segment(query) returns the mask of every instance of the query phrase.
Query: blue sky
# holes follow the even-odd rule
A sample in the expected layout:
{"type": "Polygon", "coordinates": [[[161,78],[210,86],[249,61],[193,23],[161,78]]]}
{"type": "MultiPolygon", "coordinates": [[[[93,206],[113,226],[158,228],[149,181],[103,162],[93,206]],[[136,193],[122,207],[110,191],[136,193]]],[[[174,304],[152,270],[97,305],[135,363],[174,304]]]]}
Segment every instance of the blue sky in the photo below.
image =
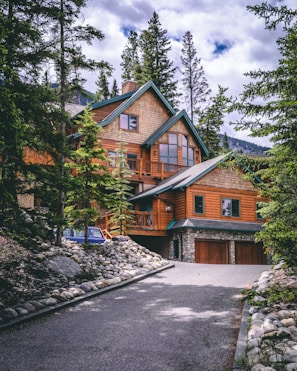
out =
{"type": "MultiPolygon", "coordinates": [[[[104,40],[86,48],[86,53],[89,57],[99,60],[105,60],[111,63],[115,69],[111,81],[116,78],[119,87],[121,83],[121,54],[126,44],[130,28],[139,31],[148,28],[148,22],[154,11],[158,13],[162,27],[166,30],[172,46],[170,57],[173,61],[175,66],[179,66],[182,43],[182,37],[188,30],[192,33],[197,55],[201,60],[209,84],[214,95],[217,91],[218,84],[228,88],[228,93],[233,96],[239,96],[247,80],[244,74],[249,71],[261,69],[266,70],[274,69],[278,62],[279,56],[275,41],[280,34],[281,30],[273,31],[265,30],[264,20],[247,11],[246,6],[259,4],[263,1],[247,0],[141,0],[88,0],[87,7],[84,11],[85,21],[101,30],[106,35],[104,40]]],[[[227,122],[223,130],[229,135],[249,140],[246,132],[237,133],[227,122]]],[[[296,8],[296,0],[266,0],[274,6],[286,5],[291,8],[296,8]]],[[[94,73],[86,75],[87,80],[86,87],[92,91],[96,90],[95,82],[98,75],[94,73]]],[[[259,144],[267,145],[266,141],[251,139],[259,144]]],[[[234,116],[229,118],[234,121],[234,116]]]]}

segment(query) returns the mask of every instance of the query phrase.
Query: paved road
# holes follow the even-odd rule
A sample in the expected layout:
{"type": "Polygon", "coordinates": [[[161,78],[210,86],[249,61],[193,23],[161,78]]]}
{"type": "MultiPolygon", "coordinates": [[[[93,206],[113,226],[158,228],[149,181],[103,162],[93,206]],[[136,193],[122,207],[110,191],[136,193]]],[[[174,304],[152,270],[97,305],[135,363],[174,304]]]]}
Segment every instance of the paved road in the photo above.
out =
{"type": "Polygon", "coordinates": [[[228,371],[233,361],[235,327],[240,305],[239,296],[241,290],[257,280],[262,272],[270,269],[266,266],[234,265],[210,265],[183,263],[176,263],[176,267],[161,272],[144,280],[114,291],[109,292],[75,306],[0,333],[0,371],[165,371],[228,371]]]}

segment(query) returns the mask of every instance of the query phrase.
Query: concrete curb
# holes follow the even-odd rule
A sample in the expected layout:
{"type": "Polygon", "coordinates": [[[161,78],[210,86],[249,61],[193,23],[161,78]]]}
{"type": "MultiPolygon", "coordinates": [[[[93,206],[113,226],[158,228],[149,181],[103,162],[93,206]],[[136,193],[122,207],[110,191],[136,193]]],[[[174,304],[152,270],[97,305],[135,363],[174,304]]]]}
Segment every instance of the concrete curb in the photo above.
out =
{"type": "Polygon", "coordinates": [[[62,309],[70,306],[75,305],[86,300],[103,294],[107,292],[115,290],[144,279],[148,277],[161,272],[164,270],[175,267],[175,265],[169,262],[167,265],[140,275],[131,278],[114,285],[103,288],[96,291],[90,292],[86,294],[65,302],[59,303],[57,305],[48,307],[33,313],[28,314],[10,321],[8,323],[0,324],[0,331],[5,330],[40,317],[50,314],[62,309]]]}
{"type": "Polygon", "coordinates": [[[244,369],[237,362],[238,360],[242,360],[247,357],[246,356],[247,336],[248,317],[249,319],[248,305],[247,301],[245,301],[242,312],[240,328],[239,330],[236,349],[234,357],[234,361],[232,370],[243,371],[244,369]]]}

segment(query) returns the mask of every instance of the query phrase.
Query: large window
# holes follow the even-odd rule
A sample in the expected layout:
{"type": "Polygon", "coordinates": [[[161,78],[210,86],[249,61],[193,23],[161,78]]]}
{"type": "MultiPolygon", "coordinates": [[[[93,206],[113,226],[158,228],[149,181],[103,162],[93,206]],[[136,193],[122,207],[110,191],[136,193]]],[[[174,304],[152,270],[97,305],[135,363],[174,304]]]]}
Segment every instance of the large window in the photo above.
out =
{"type": "Polygon", "coordinates": [[[160,144],[160,162],[163,162],[167,164],[176,164],[177,166],[178,160],[178,149],[177,134],[172,133],[168,133],[168,144],[160,144]]]}
{"type": "Polygon", "coordinates": [[[120,117],[120,128],[126,130],[138,131],[138,121],[137,116],[124,114],[121,114],[120,117]]]}
{"type": "Polygon", "coordinates": [[[236,200],[228,198],[223,198],[222,201],[222,214],[223,216],[238,217],[240,216],[240,204],[239,200],[236,200]]]}
{"type": "Polygon", "coordinates": [[[194,199],[194,210],[195,214],[204,214],[204,197],[202,196],[195,196],[194,199]]]}
{"type": "Polygon", "coordinates": [[[190,166],[194,165],[194,152],[193,148],[189,147],[189,144],[188,137],[183,135],[182,138],[182,154],[183,166],[190,166]]]}

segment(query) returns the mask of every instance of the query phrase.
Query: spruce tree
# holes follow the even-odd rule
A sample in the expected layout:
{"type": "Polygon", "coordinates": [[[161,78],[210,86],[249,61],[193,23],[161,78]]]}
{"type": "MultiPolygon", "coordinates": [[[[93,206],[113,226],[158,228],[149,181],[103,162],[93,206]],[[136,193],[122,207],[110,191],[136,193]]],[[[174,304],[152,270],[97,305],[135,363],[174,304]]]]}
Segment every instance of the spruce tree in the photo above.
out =
{"type": "Polygon", "coordinates": [[[133,219],[133,215],[129,211],[132,205],[128,200],[132,195],[131,191],[132,187],[129,180],[132,174],[128,163],[127,162],[126,143],[124,140],[123,133],[121,130],[118,145],[115,151],[114,164],[114,169],[112,173],[113,179],[109,186],[106,187],[107,190],[111,191],[109,203],[109,215],[110,213],[109,224],[112,232],[117,232],[120,234],[125,234],[126,230],[131,224],[133,219]]]}
{"type": "Polygon", "coordinates": [[[111,92],[110,97],[112,98],[119,95],[119,90],[116,79],[114,79],[111,92]]]}
{"type": "Polygon", "coordinates": [[[97,84],[98,89],[95,94],[93,99],[95,102],[103,100],[107,100],[110,96],[108,80],[108,77],[110,77],[110,72],[107,71],[103,69],[100,70],[100,75],[98,81],[96,81],[96,86],[97,84]]]}
{"type": "Polygon", "coordinates": [[[100,68],[110,68],[109,64],[103,61],[99,62],[86,58],[82,51],[82,43],[85,42],[91,44],[94,39],[102,40],[105,37],[101,31],[89,25],[83,25],[79,24],[82,9],[86,6],[86,0],[50,0],[45,6],[43,11],[50,23],[52,32],[52,43],[56,46],[53,55],[53,62],[55,63],[58,86],[58,100],[61,113],[64,117],[60,124],[59,130],[64,144],[62,150],[56,160],[56,165],[59,169],[60,177],[56,184],[56,189],[58,190],[57,215],[57,244],[61,244],[62,230],[64,222],[65,188],[65,175],[64,166],[67,153],[66,130],[70,123],[70,117],[66,111],[66,104],[73,92],[81,90],[83,81],[77,73],[78,70],[94,70],[100,68]]]}
{"type": "Polygon", "coordinates": [[[245,87],[241,99],[232,107],[242,114],[243,119],[236,124],[237,129],[249,129],[253,136],[265,137],[269,135],[274,146],[258,174],[263,178],[264,182],[260,185],[261,195],[269,197],[270,202],[260,210],[261,214],[267,218],[264,229],[258,234],[257,239],[262,240],[267,250],[273,253],[275,257],[283,259],[291,266],[297,266],[297,237],[296,233],[297,225],[297,182],[297,129],[297,83],[296,79],[297,73],[297,12],[285,6],[275,7],[264,3],[258,6],[249,7],[249,10],[265,20],[266,28],[274,30],[281,24],[284,33],[277,41],[278,49],[281,55],[278,67],[270,71],[257,70],[247,73],[251,80],[245,87]]]}
{"type": "Polygon", "coordinates": [[[193,37],[190,31],[187,31],[184,35],[182,41],[183,42],[181,59],[182,67],[181,71],[183,76],[182,81],[184,88],[184,95],[186,107],[192,122],[196,123],[198,117],[200,117],[205,104],[211,92],[206,78],[204,69],[201,63],[201,58],[197,58],[197,52],[193,41],[193,37]]]}
{"type": "Polygon", "coordinates": [[[43,179],[37,167],[24,160],[25,149],[32,149],[38,152],[49,152],[54,146],[58,147],[60,142],[53,131],[53,127],[59,116],[54,105],[50,106],[55,100],[51,90],[46,86],[40,84],[43,64],[50,55],[48,43],[45,36],[47,31],[44,26],[44,19],[39,1],[24,1],[2,0],[0,4],[0,36],[1,40],[0,51],[0,141],[1,155],[0,170],[1,174],[0,181],[0,225],[7,225],[12,229],[20,220],[20,213],[18,195],[34,193],[34,185],[43,179]]]}
{"type": "Polygon", "coordinates": [[[220,86],[218,88],[219,90],[216,96],[212,97],[209,105],[204,109],[202,113],[199,121],[196,127],[198,131],[209,151],[209,157],[211,158],[217,156],[221,151],[220,141],[219,136],[220,130],[224,122],[224,115],[227,111],[227,106],[230,101],[226,96],[225,93],[227,89],[220,86]]]}
{"type": "Polygon", "coordinates": [[[147,29],[142,31],[140,37],[139,42],[141,53],[141,57],[140,61],[141,67],[141,75],[137,82],[141,85],[150,80],[152,80],[167,100],[175,107],[178,105],[179,94],[177,92],[177,82],[174,78],[177,67],[173,67],[173,62],[169,59],[168,54],[171,49],[170,41],[166,35],[168,30],[162,29],[158,14],[154,11],[152,18],[149,20],[147,29]]]}
{"type": "Polygon", "coordinates": [[[77,120],[78,130],[82,138],[78,149],[70,151],[69,160],[65,166],[71,171],[72,176],[68,185],[68,189],[66,201],[65,214],[68,222],[75,227],[83,227],[85,231],[85,243],[88,244],[88,226],[95,223],[96,220],[102,217],[96,204],[104,205],[105,201],[105,187],[110,181],[110,177],[104,164],[108,162],[106,152],[98,138],[98,134],[103,130],[93,119],[92,112],[88,106],[77,120]]]}
{"type": "Polygon", "coordinates": [[[139,60],[139,52],[140,54],[139,45],[139,38],[137,32],[132,29],[129,34],[128,40],[124,50],[121,55],[122,63],[121,61],[122,73],[121,77],[123,82],[131,80],[137,81],[141,72],[141,68],[139,60]]]}

